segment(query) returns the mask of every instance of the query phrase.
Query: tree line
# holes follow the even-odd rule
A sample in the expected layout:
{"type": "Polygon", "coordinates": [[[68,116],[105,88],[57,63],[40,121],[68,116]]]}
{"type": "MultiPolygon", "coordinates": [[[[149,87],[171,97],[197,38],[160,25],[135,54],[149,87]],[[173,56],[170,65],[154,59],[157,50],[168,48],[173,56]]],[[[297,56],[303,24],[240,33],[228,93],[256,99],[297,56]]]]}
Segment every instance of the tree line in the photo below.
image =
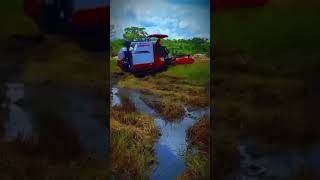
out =
{"type": "MultiPolygon", "coordinates": [[[[204,54],[210,56],[210,43],[208,39],[195,37],[194,38],[188,39],[163,39],[161,40],[161,44],[169,49],[171,55],[175,56],[178,55],[183,55],[204,54]]],[[[143,41],[148,34],[145,32],[145,28],[141,27],[127,27],[124,31],[123,36],[121,39],[117,39],[111,40],[111,56],[115,56],[124,45],[125,40],[132,41],[143,41]]],[[[114,26],[112,26],[111,32],[110,36],[113,37],[115,32],[114,30],[114,26]]]]}

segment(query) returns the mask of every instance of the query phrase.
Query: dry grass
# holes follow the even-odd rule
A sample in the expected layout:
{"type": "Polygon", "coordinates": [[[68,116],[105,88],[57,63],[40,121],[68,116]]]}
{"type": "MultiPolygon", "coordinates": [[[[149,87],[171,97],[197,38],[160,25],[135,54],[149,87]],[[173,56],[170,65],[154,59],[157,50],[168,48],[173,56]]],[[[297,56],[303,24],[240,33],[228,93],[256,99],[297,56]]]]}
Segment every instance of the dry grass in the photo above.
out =
{"type": "Polygon", "coordinates": [[[215,107],[214,120],[215,124],[213,132],[214,144],[218,144],[214,148],[214,167],[216,167],[215,178],[222,178],[234,168],[238,166],[239,153],[236,146],[240,143],[240,135],[253,137],[268,148],[282,148],[287,149],[293,146],[300,146],[313,140],[319,136],[318,130],[319,124],[316,120],[306,114],[306,106],[305,85],[303,81],[298,79],[291,79],[283,77],[267,77],[251,73],[237,72],[228,73],[223,70],[219,70],[215,75],[214,90],[214,109],[215,107]]]}
{"type": "Polygon", "coordinates": [[[224,124],[220,124],[215,123],[213,131],[213,143],[212,141],[213,146],[213,150],[211,154],[212,157],[213,155],[213,160],[212,164],[215,169],[213,173],[213,178],[216,179],[223,179],[225,174],[229,173],[239,166],[240,159],[240,155],[237,148],[240,142],[239,141],[239,134],[235,131],[225,127],[224,124]]]}
{"type": "Polygon", "coordinates": [[[194,59],[197,61],[210,61],[210,58],[204,54],[195,54],[190,57],[194,59]]]}
{"type": "Polygon", "coordinates": [[[155,140],[159,135],[159,129],[154,123],[152,118],[146,115],[136,111],[134,104],[127,99],[123,99],[123,105],[114,107],[112,107],[111,113],[110,124],[111,132],[110,136],[112,151],[111,159],[112,165],[112,175],[117,179],[147,179],[151,172],[152,168],[156,161],[153,150],[153,145],[155,140]]]}
{"type": "MultiPolygon", "coordinates": [[[[141,99],[167,120],[172,121],[180,120],[185,114],[185,107],[189,108],[203,108],[209,106],[209,73],[209,62],[198,62],[194,65],[172,67],[169,71],[159,74],[150,75],[143,78],[138,78],[132,75],[125,76],[118,82],[118,86],[122,88],[127,88],[139,90],[142,94],[141,99]]],[[[119,115],[122,116],[118,121],[111,122],[111,126],[117,127],[117,129],[123,129],[123,135],[117,134],[118,137],[123,137],[121,142],[111,146],[120,147],[116,149],[132,149],[125,157],[121,157],[121,159],[129,159],[130,170],[124,171],[119,168],[128,169],[128,163],[123,163],[117,167],[118,169],[116,174],[122,174],[124,175],[118,178],[130,177],[135,177],[135,179],[147,179],[150,166],[145,167],[143,162],[147,160],[153,162],[154,158],[150,153],[149,150],[143,152],[143,157],[138,158],[142,154],[136,153],[139,145],[142,142],[149,141],[148,135],[140,136],[141,130],[135,125],[136,121],[131,119],[130,114],[135,114],[137,117],[139,113],[133,111],[127,115],[119,115]],[[127,141],[136,142],[137,146],[121,145],[118,144],[126,144],[127,141]],[[138,173],[139,170],[135,167],[140,165],[140,170],[145,173],[138,173]]],[[[208,179],[210,174],[209,169],[209,160],[207,154],[199,153],[194,153],[189,150],[186,154],[186,161],[190,170],[180,178],[197,178],[202,177],[208,179]]],[[[131,106],[130,103],[123,103],[129,106],[131,106]]],[[[116,111],[114,115],[119,116],[116,111]]],[[[147,142],[143,144],[151,144],[147,142]]],[[[124,156],[120,154],[116,156],[124,156]]],[[[116,159],[118,161],[124,161],[116,159]]],[[[208,153],[208,148],[206,150],[208,153]]]]}
{"type": "Polygon", "coordinates": [[[83,51],[76,43],[64,40],[63,38],[49,37],[42,45],[29,50],[29,54],[25,58],[27,61],[24,73],[24,77],[26,81],[35,82],[51,81],[60,83],[80,85],[88,87],[103,87],[105,90],[105,86],[108,80],[108,71],[109,65],[106,61],[108,57],[106,53],[94,53],[83,51]]]}
{"type": "MultiPolygon", "coordinates": [[[[83,154],[82,149],[74,134],[64,134],[62,138],[57,135],[51,135],[55,137],[64,139],[59,141],[52,139],[44,143],[40,138],[39,143],[35,143],[32,139],[28,140],[24,140],[20,137],[14,141],[10,142],[2,142],[0,152],[0,169],[1,179],[6,179],[10,180],[17,179],[35,180],[46,179],[60,179],[64,180],[71,179],[77,179],[81,180],[101,178],[107,178],[109,174],[108,169],[108,163],[104,160],[94,160],[83,154]]],[[[58,131],[57,134],[61,134],[58,131]]]]}
{"type": "MultiPolygon", "coordinates": [[[[16,151],[9,147],[10,151],[5,150],[0,152],[5,154],[0,161],[0,167],[1,178],[10,180],[17,179],[37,180],[44,179],[60,179],[65,180],[72,179],[87,180],[85,179],[107,178],[109,174],[108,167],[106,163],[97,162],[93,160],[83,160],[64,162],[58,162],[50,160],[50,156],[27,156],[16,151]]],[[[1,144],[2,148],[8,146],[8,145],[1,144]]]]}
{"type": "Polygon", "coordinates": [[[208,116],[203,116],[195,125],[188,130],[189,145],[198,147],[201,152],[207,155],[209,155],[210,137],[210,120],[208,116]]]}
{"type": "Polygon", "coordinates": [[[209,150],[210,144],[210,121],[208,116],[203,116],[195,125],[188,130],[189,148],[186,153],[185,157],[187,164],[188,169],[187,170],[181,177],[180,179],[210,179],[210,154],[209,150]],[[198,150],[194,151],[194,149],[195,148],[198,150]]]}
{"type": "Polygon", "coordinates": [[[314,119],[307,116],[305,109],[306,96],[305,95],[305,84],[300,80],[281,78],[270,78],[250,75],[245,73],[240,74],[238,73],[230,74],[220,72],[216,74],[215,85],[215,97],[214,101],[215,111],[215,119],[216,121],[225,123],[227,127],[250,134],[265,142],[275,144],[289,144],[293,143],[298,144],[308,139],[317,133],[311,124],[317,126],[318,124],[314,119]]]}
{"type": "Polygon", "coordinates": [[[173,101],[166,97],[165,97],[161,99],[161,97],[157,98],[156,98],[153,96],[146,95],[142,95],[141,98],[144,102],[153,108],[156,112],[160,114],[168,121],[174,121],[179,120],[184,117],[185,113],[185,111],[184,104],[178,101],[173,101]]]}
{"type": "Polygon", "coordinates": [[[176,120],[182,117],[185,113],[184,106],[189,106],[195,108],[201,108],[209,106],[209,90],[204,86],[196,85],[183,78],[179,78],[162,74],[157,74],[152,76],[148,76],[144,78],[137,78],[133,76],[128,76],[121,80],[118,84],[120,87],[127,88],[137,89],[141,91],[145,94],[151,95],[159,99],[148,98],[144,97],[145,102],[153,107],[162,115],[170,120],[176,120]]]}
{"type": "Polygon", "coordinates": [[[209,180],[210,178],[210,163],[209,158],[205,155],[197,151],[193,152],[192,150],[188,150],[186,153],[185,157],[188,168],[186,172],[177,179],[179,179],[183,180],[194,179],[209,180]]]}
{"type": "MultiPolygon", "coordinates": [[[[105,159],[95,160],[90,158],[83,148],[82,144],[80,144],[78,131],[69,127],[65,120],[58,116],[59,112],[61,111],[60,107],[49,108],[40,103],[36,106],[32,102],[28,107],[37,111],[32,114],[34,130],[38,133],[35,136],[25,139],[20,136],[14,141],[7,142],[3,140],[0,143],[0,179],[8,180],[21,179],[29,180],[52,179],[62,179],[60,180],[75,179],[83,180],[92,179],[105,179],[109,176],[108,167],[108,163],[105,159]]],[[[2,120],[6,119],[0,111],[0,127],[4,124],[2,120]]],[[[46,101],[53,101],[50,98],[46,101]]],[[[36,101],[39,99],[34,99],[32,100],[36,101]]]]}

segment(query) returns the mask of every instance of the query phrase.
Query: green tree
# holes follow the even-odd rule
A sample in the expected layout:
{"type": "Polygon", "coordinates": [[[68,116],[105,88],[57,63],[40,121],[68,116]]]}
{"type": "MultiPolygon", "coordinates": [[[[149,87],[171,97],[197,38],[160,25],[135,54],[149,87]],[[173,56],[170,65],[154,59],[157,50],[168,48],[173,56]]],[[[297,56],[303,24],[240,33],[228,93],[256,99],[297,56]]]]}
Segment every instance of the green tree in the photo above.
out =
{"type": "Polygon", "coordinates": [[[124,32],[123,37],[125,40],[134,41],[140,41],[144,39],[148,34],[145,32],[145,28],[141,27],[143,28],[137,27],[129,27],[125,28],[124,32]]]}
{"type": "Polygon", "coordinates": [[[114,39],[116,40],[112,40],[111,43],[111,56],[116,56],[117,54],[124,45],[124,42],[126,42],[122,39],[114,39]]]}

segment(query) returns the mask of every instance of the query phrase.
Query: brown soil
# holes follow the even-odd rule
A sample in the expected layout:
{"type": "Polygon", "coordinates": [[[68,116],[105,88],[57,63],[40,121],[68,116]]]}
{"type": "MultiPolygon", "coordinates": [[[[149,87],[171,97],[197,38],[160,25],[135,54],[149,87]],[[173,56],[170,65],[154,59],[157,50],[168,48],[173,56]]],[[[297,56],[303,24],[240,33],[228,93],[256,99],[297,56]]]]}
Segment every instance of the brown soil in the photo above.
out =
{"type": "Polygon", "coordinates": [[[210,121],[208,116],[204,116],[191,128],[190,128],[188,132],[189,140],[190,145],[198,147],[200,151],[208,155],[209,154],[210,138],[210,121]]]}

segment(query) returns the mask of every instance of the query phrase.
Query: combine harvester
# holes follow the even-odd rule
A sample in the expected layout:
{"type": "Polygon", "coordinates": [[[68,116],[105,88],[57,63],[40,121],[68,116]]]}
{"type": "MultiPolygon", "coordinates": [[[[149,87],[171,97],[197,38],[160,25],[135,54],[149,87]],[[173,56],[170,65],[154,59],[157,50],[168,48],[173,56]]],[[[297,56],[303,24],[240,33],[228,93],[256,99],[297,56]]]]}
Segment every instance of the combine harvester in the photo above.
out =
{"type": "Polygon", "coordinates": [[[73,37],[74,38],[79,41],[80,45],[82,45],[90,49],[98,49],[105,50],[108,46],[109,20],[110,4],[110,0],[24,0],[24,10],[27,15],[31,17],[41,30],[47,33],[63,33],[73,37]]]}
{"type": "Polygon", "coordinates": [[[142,75],[147,72],[155,72],[167,69],[168,65],[183,64],[191,64],[195,61],[189,55],[185,55],[170,57],[168,49],[160,44],[160,40],[169,36],[161,34],[153,34],[146,37],[144,41],[137,41],[132,42],[126,41],[125,46],[126,46],[119,51],[118,56],[117,64],[123,71],[127,72],[131,72],[137,74],[142,75]]]}

